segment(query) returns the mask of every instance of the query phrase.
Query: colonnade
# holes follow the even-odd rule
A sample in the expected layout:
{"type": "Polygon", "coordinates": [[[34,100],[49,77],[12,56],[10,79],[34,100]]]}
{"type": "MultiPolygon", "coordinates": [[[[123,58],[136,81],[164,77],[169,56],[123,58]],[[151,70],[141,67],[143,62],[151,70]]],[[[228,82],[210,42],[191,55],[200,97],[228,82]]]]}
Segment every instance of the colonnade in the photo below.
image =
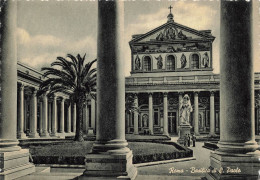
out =
{"type": "MultiPolygon", "coordinates": [[[[37,91],[36,87],[31,90],[31,94],[28,95],[29,101],[25,101],[25,88],[31,88],[30,86],[26,87],[26,84],[18,83],[18,114],[17,118],[18,122],[17,137],[20,139],[28,138],[53,137],[69,135],[73,135],[76,131],[76,104],[71,102],[67,96],[57,95],[55,94],[50,96],[48,93],[44,93],[40,96],[37,96],[37,91]],[[27,114],[28,110],[27,108],[29,105],[29,119],[27,114]]],[[[90,128],[95,129],[95,100],[91,100],[91,109],[94,113],[91,117],[91,125],[86,128],[90,128]]],[[[89,120],[89,113],[84,118],[89,120]]]]}
{"type": "MultiPolygon", "coordinates": [[[[192,103],[193,109],[193,122],[194,130],[195,135],[200,135],[199,128],[199,91],[194,91],[193,94],[193,105],[192,103]]],[[[210,91],[210,98],[209,96],[210,102],[209,104],[210,108],[210,130],[209,134],[211,135],[215,135],[216,133],[215,111],[215,97],[216,91],[210,91]]],[[[169,134],[168,127],[168,116],[169,102],[168,104],[169,98],[169,93],[171,92],[163,92],[163,98],[162,96],[163,102],[163,124],[162,122],[163,128],[163,134],[167,135],[169,134]]],[[[153,92],[149,92],[148,95],[148,101],[149,121],[149,132],[154,135],[154,120],[153,113],[154,109],[153,102],[153,92]]],[[[138,111],[134,111],[134,134],[138,134],[139,132],[139,128],[138,123],[139,113],[138,111]]],[[[134,103],[135,109],[139,108],[140,104],[138,104],[138,96],[141,92],[137,93],[134,93],[134,103]]],[[[178,103],[180,103],[185,93],[183,92],[178,92],[178,103]]],[[[132,114],[128,114],[127,121],[131,120],[132,114]]],[[[129,127],[130,123],[131,122],[125,122],[129,127]]],[[[179,121],[179,118],[176,118],[176,122],[177,121],[179,121]]],[[[179,107],[177,107],[176,111],[178,111],[179,107]]],[[[178,125],[180,124],[177,122],[177,126],[178,125]]]]}

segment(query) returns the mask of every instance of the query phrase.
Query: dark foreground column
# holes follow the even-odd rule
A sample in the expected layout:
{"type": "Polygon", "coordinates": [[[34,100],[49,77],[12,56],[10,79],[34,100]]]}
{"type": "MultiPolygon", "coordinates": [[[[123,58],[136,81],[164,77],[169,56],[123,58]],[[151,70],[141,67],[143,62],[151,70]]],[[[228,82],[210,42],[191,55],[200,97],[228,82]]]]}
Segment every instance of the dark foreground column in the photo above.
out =
{"type": "Polygon", "coordinates": [[[98,38],[97,85],[97,124],[96,141],[93,146],[93,153],[86,156],[86,170],[83,178],[90,178],[88,176],[96,177],[100,179],[102,177],[112,179],[120,178],[129,179],[134,179],[138,173],[132,162],[132,151],[127,146],[128,144],[125,138],[125,85],[123,57],[124,52],[123,45],[123,39],[124,33],[123,29],[124,11],[123,1],[117,0],[115,1],[98,1],[98,38]]]}
{"type": "Polygon", "coordinates": [[[221,77],[220,88],[220,118],[220,140],[218,144],[219,149],[211,154],[211,169],[220,170],[218,169],[223,168],[222,173],[213,171],[207,175],[207,179],[258,179],[258,172],[260,168],[259,160],[260,156],[259,151],[255,151],[259,147],[255,141],[254,128],[254,80],[252,52],[252,1],[249,2],[245,1],[221,1],[221,32],[220,36],[221,40],[220,49],[220,73],[221,77]],[[232,173],[230,169],[236,169],[232,173]]]}
{"type": "Polygon", "coordinates": [[[1,107],[0,130],[0,178],[1,180],[17,178],[33,172],[35,171],[35,167],[29,161],[29,150],[22,149],[18,146],[18,142],[16,138],[17,122],[17,56],[16,33],[17,5],[17,1],[8,1],[4,3],[2,10],[1,8],[2,26],[2,34],[0,43],[1,47],[1,89],[1,107]]]}

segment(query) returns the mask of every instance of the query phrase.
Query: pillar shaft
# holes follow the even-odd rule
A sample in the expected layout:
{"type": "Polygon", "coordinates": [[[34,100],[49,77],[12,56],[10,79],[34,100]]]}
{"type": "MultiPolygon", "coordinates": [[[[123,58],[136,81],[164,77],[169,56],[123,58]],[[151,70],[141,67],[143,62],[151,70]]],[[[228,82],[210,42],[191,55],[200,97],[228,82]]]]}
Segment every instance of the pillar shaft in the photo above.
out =
{"type": "Polygon", "coordinates": [[[92,97],[91,99],[91,129],[92,127],[95,131],[95,127],[96,115],[96,109],[95,106],[96,108],[95,101],[92,97]]]}
{"type": "Polygon", "coordinates": [[[53,98],[52,109],[52,134],[50,135],[55,136],[56,136],[57,130],[57,98],[54,94],[53,98]]]}
{"type": "MultiPolygon", "coordinates": [[[[124,23],[124,2],[119,0],[109,1],[102,0],[98,2],[98,35],[97,78],[97,110],[96,133],[96,141],[93,146],[92,153],[86,156],[86,170],[84,173],[85,176],[95,176],[95,179],[135,179],[137,172],[132,163],[132,153],[129,148],[126,147],[127,143],[125,139],[125,85],[124,68],[124,50],[123,43],[124,31],[123,27],[124,23]]],[[[95,112],[92,116],[95,116],[95,112]]]]}
{"type": "Polygon", "coordinates": [[[149,93],[149,129],[151,133],[152,135],[153,133],[153,100],[152,93],[149,93]]]}
{"type": "Polygon", "coordinates": [[[48,103],[48,132],[51,133],[52,131],[51,132],[52,127],[51,129],[52,123],[52,105],[49,101],[48,103]]]}
{"type": "Polygon", "coordinates": [[[70,133],[71,131],[71,107],[72,107],[70,102],[69,101],[67,112],[67,133],[70,133]]]}
{"type": "Polygon", "coordinates": [[[1,56],[1,65],[0,69],[1,77],[1,96],[0,115],[1,113],[0,122],[0,180],[13,179],[18,179],[22,176],[35,172],[35,168],[29,161],[29,149],[21,149],[18,145],[16,134],[17,130],[17,46],[16,42],[17,18],[17,1],[1,1],[1,38],[0,42],[1,56]]]}
{"type": "Polygon", "coordinates": [[[0,42],[1,44],[1,115],[0,122],[1,120],[0,131],[0,152],[7,151],[19,150],[21,148],[17,146],[18,142],[16,137],[17,127],[17,56],[16,33],[15,34],[16,28],[17,2],[11,2],[7,1],[1,10],[4,15],[2,19],[1,26],[2,33],[0,42]]]}
{"type": "Polygon", "coordinates": [[[39,137],[37,130],[37,92],[38,91],[34,90],[31,97],[31,109],[30,124],[30,130],[29,137],[33,138],[38,137],[39,137]]]}
{"type": "Polygon", "coordinates": [[[194,92],[194,131],[195,135],[200,135],[199,132],[199,121],[198,117],[199,115],[198,100],[198,92],[194,92]]]}
{"type": "MultiPolygon", "coordinates": [[[[123,22],[123,3],[118,1],[109,2],[103,1],[99,1],[98,6],[99,9],[98,14],[99,19],[98,22],[98,54],[97,71],[99,72],[97,75],[97,116],[96,139],[100,144],[107,143],[114,141],[112,147],[104,145],[105,151],[113,148],[115,151],[123,149],[127,144],[125,138],[125,86],[124,71],[122,67],[124,67],[123,44],[124,31],[123,28],[124,23],[123,22]]],[[[103,151],[98,148],[97,142],[93,149],[99,151],[103,151]]],[[[92,113],[92,118],[96,114],[92,113]]]]}
{"type": "Polygon", "coordinates": [[[164,93],[163,106],[164,109],[163,114],[164,112],[163,117],[163,134],[168,135],[168,93],[164,93]]]}
{"type": "Polygon", "coordinates": [[[254,74],[253,70],[252,47],[252,2],[240,1],[234,3],[227,1],[221,1],[221,38],[221,46],[220,50],[221,54],[220,59],[221,76],[220,91],[220,107],[227,107],[221,109],[220,114],[221,123],[220,124],[220,134],[219,151],[252,151],[256,149],[255,135],[254,116],[254,74]],[[230,143],[234,143],[231,147],[230,143]],[[241,148],[241,143],[244,144],[241,148]]]}
{"type": "MultiPolygon", "coordinates": [[[[138,116],[138,111],[134,111],[134,134],[139,134],[138,127],[138,118],[139,114],[138,116]]],[[[134,104],[136,109],[137,109],[139,105],[138,104],[138,96],[139,95],[135,94],[134,99],[134,104]]]]}
{"type": "Polygon", "coordinates": [[[211,136],[215,135],[215,109],[214,96],[214,92],[211,92],[210,99],[210,135],[213,135],[211,136]]]}
{"type": "Polygon", "coordinates": [[[61,101],[60,116],[60,133],[64,133],[64,103],[65,99],[63,97],[61,101]]]}
{"type": "Polygon", "coordinates": [[[73,125],[73,131],[75,134],[76,130],[76,103],[74,103],[73,106],[73,123],[72,121],[73,125]]]}
{"type": "Polygon", "coordinates": [[[24,132],[24,115],[25,117],[24,112],[24,86],[22,83],[21,86],[19,88],[19,96],[20,100],[19,101],[18,122],[18,138],[26,138],[26,136],[24,132]]]}
{"type": "Polygon", "coordinates": [[[41,136],[45,137],[48,136],[48,129],[47,131],[48,125],[48,99],[46,93],[44,93],[42,98],[43,102],[42,107],[42,131],[41,136]]]}
{"type": "Polygon", "coordinates": [[[86,132],[88,132],[89,126],[89,110],[88,105],[86,105],[86,109],[85,110],[86,114],[85,118],[86,116],[86,124],[85,129],[86,127],[86,132]]]}

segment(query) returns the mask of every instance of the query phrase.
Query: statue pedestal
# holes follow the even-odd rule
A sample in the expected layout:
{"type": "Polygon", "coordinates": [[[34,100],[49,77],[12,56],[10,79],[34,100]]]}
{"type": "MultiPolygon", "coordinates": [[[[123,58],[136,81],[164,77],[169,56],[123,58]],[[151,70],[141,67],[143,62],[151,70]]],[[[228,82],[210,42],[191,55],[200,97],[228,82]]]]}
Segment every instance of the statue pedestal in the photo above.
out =
{"type": "Polygon", "coordinates": [[[190,134],[190,130],[192,127],[188,124],[181,124],[179,127],[179,139],[177,141],[178,143],[183,144],[184,144],[184,138],[186,135],[187,134],[192,135],[190,134]]]}

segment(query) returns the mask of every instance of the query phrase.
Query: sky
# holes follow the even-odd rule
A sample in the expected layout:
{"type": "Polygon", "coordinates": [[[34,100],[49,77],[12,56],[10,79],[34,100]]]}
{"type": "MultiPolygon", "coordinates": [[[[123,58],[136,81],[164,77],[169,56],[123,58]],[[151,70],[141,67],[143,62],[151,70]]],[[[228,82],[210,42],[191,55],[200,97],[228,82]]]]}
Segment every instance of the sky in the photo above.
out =
{"type": "MultiPolygon", "coordinates": [[[[59,56],[65,57],[69,53],[75,55],[80,54],[84,56],[85,52],[87,61],[91,61],[97,57],[97,1],[93,0],[56,0],[42,1],[38,0],[30,1],[20,0],[18,3],[18,27],[17,31],[18,45],[18,61],[22,62],[38,70],[44,66],[48,66],[59,56]]],[[[167,16],[169,12],[168,6],[173,6],[172,12],[174,16],[174,21],[185,26],[198,30],[212,30],[212,35],[216,37],[213,43],[213,65],[214,73],[219,73],[219,54],[220,22],[220,12],[219,1],[201,0],[194,1],[156,0],[139,0],[133,1],[124,1],[124,48],[125,76],[129,76],[131,69],[131,54],[128,42],[130,41],[133,34],[143,34],[167,22],[167,16]]],[[[259,35],[255,33],[254,40],[254,59],[255,71],[260,72],[260,62],[258,50],[260,46],[259,35]]],[[[259,15],[260,9],[258,9],[259,1],[257,6],[255,6],[254,21],[254,25],[259,25],[260,23],[256,20],[259,15]]],[[[256,32],[258,27],[255,26],[256,32]]]]}

